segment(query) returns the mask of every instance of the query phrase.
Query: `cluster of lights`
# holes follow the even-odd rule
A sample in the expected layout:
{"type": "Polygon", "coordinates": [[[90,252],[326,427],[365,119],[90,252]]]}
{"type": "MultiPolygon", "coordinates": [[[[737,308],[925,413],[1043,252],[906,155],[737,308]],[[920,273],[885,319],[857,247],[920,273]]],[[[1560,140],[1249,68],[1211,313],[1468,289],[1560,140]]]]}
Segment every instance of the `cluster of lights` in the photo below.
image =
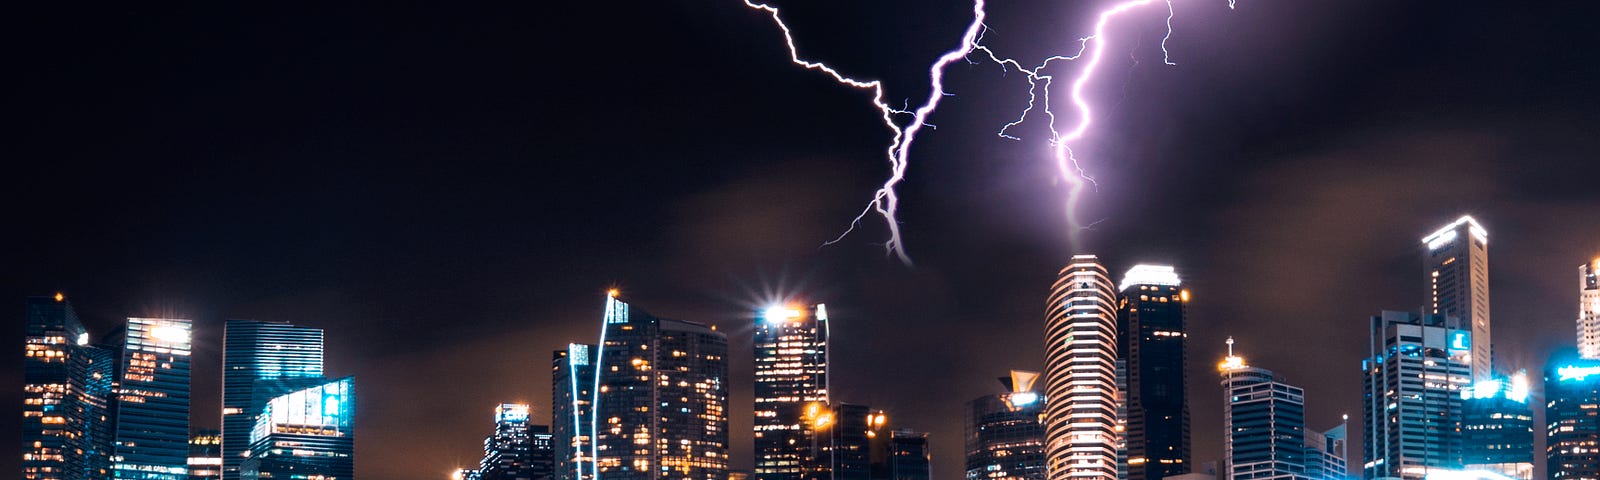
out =
{"type": "Polygon", "coordinates": [[[1600,375],[1600,365],[1584,366],[1571,365],[1560,367],[1557,371],[1560,381],[1573,381],[1578,382],[1585,381],[1586,378],[1592,375],[1600,375]]]}
{"type": "Polygon", "coordinates": [[[1487,231],[1470,216],[1463,216],[1452,223],[1423,238],[1421,242],[1428,246],[1429,250],[1433,250],[1449,244],[1457,238],[1457,227],[1466,224],[1471,235],[1483,243],[1487,243],[1487,231]]]}
{"type": "Polygon", "coordinates": [[[1139,285],[1179,286],[1181,282],[1173,266],[1140,264],[1133,267],[1126,272],[1118,288],[1119,291],[1126,291],[1130,286],[1139,285]]]}
{"type": "Polygon", "coordinates": [[[1518,373],[1510,378],[1509,382],[1504,382],[1498,379],[1483,380],[1461,390],[1461,398],[1466,399],[1489,399],[1503,394],[1506,399],[1520,403],[1526,403],[1529,393],[1529,382],[1525,373],[1518,373]]]}

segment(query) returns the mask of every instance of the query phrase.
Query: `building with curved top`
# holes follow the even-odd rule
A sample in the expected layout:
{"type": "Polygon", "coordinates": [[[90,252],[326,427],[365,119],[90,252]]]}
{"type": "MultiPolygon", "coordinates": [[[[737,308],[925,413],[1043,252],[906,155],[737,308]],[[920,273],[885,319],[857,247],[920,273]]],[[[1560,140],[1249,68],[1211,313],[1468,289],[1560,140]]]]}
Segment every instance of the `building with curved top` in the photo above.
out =
{"type": "Polygon", "coordinates": [[[1045,453],[1047,476],[1050,480],[1083,479],[1114,479],[1117,475],[1118,451],[1116,365],[1117,357],[1116,286],[1110,279],[1106,269],[1094,255],[1077,255],[1060,272],[1051,290],[1047,304],[1045,396],[1050,399],[1045,411],[1045,453]]]}

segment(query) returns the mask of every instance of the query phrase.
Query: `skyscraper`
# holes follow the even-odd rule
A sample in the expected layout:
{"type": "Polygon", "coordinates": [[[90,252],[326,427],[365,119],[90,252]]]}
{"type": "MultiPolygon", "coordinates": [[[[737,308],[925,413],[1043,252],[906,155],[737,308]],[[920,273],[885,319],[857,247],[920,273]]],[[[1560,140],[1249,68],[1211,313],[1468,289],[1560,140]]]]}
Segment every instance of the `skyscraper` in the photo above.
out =
{"type": "Polygon", "coordinates": [[[480,462],[479,475],[483,480],[533,480],[534,460],[534,451],[530,425],[530,407],[526,404],[503,404],[496,406],[494,414],[495,423],[493,432],[483,442],[484,456],[480,462]]]}
{"type": "Polygon", "coordinates": [[[1007,393],[979,397],[968,403],[966,419],[964,423],[966,480],[1046,480],[1043,417],[1048,400],[1032,387],[1039,374],[1035,372],[1012,371],[1008,377],[1000,377],[1007,393]]]}
{"type": "Polygon", "coordinates": [[[657,317],[612,297],[607,297],[601,346],[596,355],[598,375],[594,420],[598,421],[592,448],[597,478],[608,480],[651,480],[664,479],[725,480],[728,468],[727,357],[727,336],[705,325],[657,317]]]}
{"type": "Polygon", "coordinates": [[[1579,271],[1579,295],[1580,303],[1577,324],[1578,346],[1581,357],[1587,359],[1600,359],[1600,257],[1591,262],[1580,266],[1579,271]]]}
{"type": "Polygon", "coordinates": [[[1445,319],[1436,315],[1420,315],[1403,312],[1385,311],[1370,320],[1369,357],[1363,361],[1364,378],[1363,397],[1363,446],[1365,479],[1390,478],[1421,479],[1434,470],[1459,468],[1462,460],[1462,389],[1471,383],[1471,363],[1465,359],[1475,347],[1468,331],[1448,327],[1445,319]]]}
{"type": "Polygon", "coordinates": [[[268,401],[280,395],[317,384],[324,375],[324,334],[321,329],[278,323],[249,320],[229,320],[225,323],[223,352],[222,439],[223,479],[236,480],[240,477],[239,467],[251,445],[250,437],[258,416],[268,401]]]}
{"type": "Polygon", "coordinates": [[[353,407],[354,403],[353,377],[347,376],[337,379],[325,380],[320,384],[281,395],[269,400],[264,406],[251,433],[249,456],[240,465],[240,476],[246,480],[298,478],[325,480],[348,480],[353,477],[354,451],[353,407]]]}
{"type": "Polygon", "coordinates": [[[1118,288],[1121,293],[1117,313],[1117,350],[1127,369],[1125,432],[1124,436],[1127,452],[1128,478],[1132,480],[1154,480],[1190,472],[1191,459],[1186,367],[1186,308],[1188,293],[1179,289],[1180,280],[1172,266],[1137,265],[1126,272],[1118,288]]]}
{"type": "Polygon", "coordinates": [[[543,479],[555,479],[554,466],[553,435],[549,426],[541,425],[531,425],[529,429],[531,445],[531,462],[529,471],[532,479],[538,480],[543,479]]]}
{"type": "Polygon", "coordinates": [[[555,479],[564,480],[582,480],[594,478],[594,465],[591,452],[595,419],[592,407],[595,388],[595,355],[598,351],[594,346],[583,344],[569,344],[566,349],[554,351],[552,363],[552,441],[555,479]]]}
{"type": "Polygon", "coordinates": [[[889,462],[891,475],[889,480],[931,480],[931,454],[928,444],[928,434],[908,429],[896,429],[891,433],[889,462]]]}
{"type": "Polygon", "coordinates": [[[1321,432],[1307,431],[1305,437],[1306,451],[1305,464],[1307,477],[1312,480],[1346,480],[1348,467],[1346,460],[1348,440],[1347,425],[1342,422],[1340,426],[1321,432]]]}
{"type": "Polygon", "coordinates": [[[1093,255],[1078,255],[1058,274],[1047,303],[1046,340],[1046,397],[1050,399],[1045,409],[1046,466],[1049,480],[1082,479],[1114,479],[1117,473],[1117,406],[1116,367],[1117,355],[1115,287],[1104,268],[1093,255]]]}
{"type": "Polygon", "coordinates": [[[214,430],[202,430],[191,434],[189,441],[189,454],[188,458],[189,480],[215,480],[221,478],[222,461],[221,454],[221,438],[220,431],[214,430]]]}
{"type": "Polygon", "coordinates": [[[113,465],[115,479],[187,480],[187,469],[190,410],[190,393],[191,322],[185,319],[129,318],[126,327],[115,409],[115,437],[113,465]]]}
{"type": "Polygon", "coordinates": [[[829,405],[828,378],[828,317],[825,305],[817,304],[807,309],[785,306],[774,306],[758,312],[755,319],[754,348],[755,373],[754,408],[754,431],[755,479],[760,480],[799,480],[827,473],[818,452],[827,439],[819,439],[813,425],[802,418],[813,405],[829,405]]]}
{"type": "Polygon", "coordinates": [[[1600,369],[1600,360],[1570,358],[1557,354],[1548,362],[1544,377],[1546,404],[1545,409],[1547,478],[1553,480],[1577,480],[1600,479],[1600,425],[1600,369]]]}
{"type": "Polygon", "coordinates": [[[879,435],[876,428],[881,427],[885,418],[882,413],[874,413],[868,405],[844,403],[836,403],[825,417],[813,420],[812,424],[827,434],[829,440],[825,453],[827,466],[832,480],[869,480],[871,472],[871,441],[879,435]]]}
{"type": "Polygon", "coordinates": [[[1520,373],[1507,378],[1482,381],[1461,390],[1463,405],[1463,461],[1465,469],[1471,471],[1488,471],[1513,479],[1532,480],[1534,455],[1534,420],[1532,410],[1528,404],[1529,384],[1526,375],[1520,373]]]}
{"type": "Polygon", "coordinates": [[[1470,216],[1464,216],[1421,239],[1424,246],[1424,273],[1430,294],[1427,313],[1448,317],[1450,327],[1469,331],[1472,348],[1470,353],[1471,377],[1474,381],[1490,380],[1492,376],[1491,364],[1492,360],[1490,318],[1489,276],[1487,253],[1487,231],[1470,216]]]}
{"type": "Polygon", "coordinates": [[[1269,370],[1247,365],[1242,357],[1233,355],[1233,339],[1229,337],[1229,355],[1219,365],[1224,393],[1224,463],[1222,479],[1284,479],[1295,480],[1306,478],[1306,455],[1304,410],[1305,402],[1303,389],[1289,384],[1269,370]]]}
{"type": "Polygon", "coordinates": [[[108,477],[111,444],[108,405],[114,373],[115,354],[109,349],[88,345],[88,334],[70,304],[59,294],[53,297],[32,297],[27,299],[25,310],[25,339],[23,363],[24,385],[22,430],[23,436],[22,479],[80,479],[108,477]]]}

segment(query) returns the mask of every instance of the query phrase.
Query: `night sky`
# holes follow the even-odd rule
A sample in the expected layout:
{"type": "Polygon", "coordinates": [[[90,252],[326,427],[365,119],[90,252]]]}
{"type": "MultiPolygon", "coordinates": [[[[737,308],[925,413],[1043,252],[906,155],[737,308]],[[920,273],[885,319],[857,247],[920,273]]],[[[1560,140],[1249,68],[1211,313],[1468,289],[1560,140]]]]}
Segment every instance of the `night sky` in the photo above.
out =
{"type": "MultiPolygon", "coordinates": [[[[1159,47],[1166,11],[1150,8],[1108,44],[1107,64],[1090,91],[1101,103],[1096,127],[1078,151],[1101,185],[1085,199],[1085,219],[1102,221],[1071,247],[1041,123],[1016,129],[1023,142],[994,135],[1028,100],[1024,78],[988,62],[958,63],[948,71],[948,96],[912,152],[901,217],[914,267],[883,256],[884,225],[875,219],[830,247],[889,170],[881,155],[890,138],[862,93],[793,66],[771,19],[732,1],[461,5],[27,5],[12,7],[5,30],[10,124],[4,190],[7,224],[0,290],[20,320],[24,297],[64,291],[97,336],[131,315],[195,319],[194,427],[218,427],[222,324],[227,317],[285,321],[326,329],[328,374],[357,376],[357,473],[366,479],[433,480],[478,459],[497,402],[531,401],[537,420],[549,418],[550,352],[569,342],[594,342],[606,288],[617,286],[632,305],[662,316],[715,324],[732,338],[732,463],[750,469],[750,324],[756,307],[782,297],[829,304],[835,399],[886,409],[893,425],[931,431],[937,480],[960,479],[962,404],[1000,389],[994,378],[1011,369],[1042,370],[1044,298],[1054,275],[1072,253],[1099,253],[1117,277],[1135,262],[1173,263],[1190,289],[1189,389],[1196,463],[1221,456],[1221,394],[1214,368],[1228,334],[1252,364],[1277,371],[1307,389],[1309,428],[1327,429],[1348,411],[1358,431],[1367,317],[1383,309],[1417,310],[1424,299],[1420,237],[1467,212],[1489,228],[1495,350],[1500,367],[1539,372],[1549,351],[1573,344],[1578,265],[1600,253],[1600,70],[1591,2],[1263,1],[1177,0],[1168,67],[1159,47]]],[[[970,2],[781,2],[805,55],[889,84],[889,98],[925,98],[927,64],[956,43],[970,15],[970,2]]],[[[986,41],[1000,52],[1028,60],[1072,50],[1091,22],[1092,2],[994,1],[986,41]]],[[[0,396],[8,411],[20,411],[20,362],[11,361],[0,396]]],[[[0,454],[0,471],[17,471],[18,454],[0,454]]],[[[0,415],[0,431],[17,432],[15,415],[0,415]]],[[[19,353],[21,328],[10,328],[4,338],[19,353]]]]}

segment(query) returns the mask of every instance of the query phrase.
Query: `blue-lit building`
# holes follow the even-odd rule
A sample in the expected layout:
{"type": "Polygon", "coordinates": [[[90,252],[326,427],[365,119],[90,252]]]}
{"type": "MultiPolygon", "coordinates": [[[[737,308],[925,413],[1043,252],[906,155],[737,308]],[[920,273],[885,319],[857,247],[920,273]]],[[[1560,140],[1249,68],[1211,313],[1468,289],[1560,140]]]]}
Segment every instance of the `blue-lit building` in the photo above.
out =
{"type": "Polygon", "coordinates": [[[654,316],[611,295],[606,299],[601,347],[596,353],[598,388],[596,392],[594,441],[591,446],[596,478],[607,480],[723,480],[728,476],[727,337],[710,326],[654,316]]]}
{"type": "Polygon", "coordinates": [[[554,459],[554,478],[561,480],[586,480],[594,478],[594,466],[591,454],[592,432],[596,425],[591,406],[595,389],[595,355],[598,351],[593,345],[581,344],[569,344],[567,348],[554,352],[552,363],[552,451],[554,459]]]}
{"type": "Polygon", "coordinates": [[[1347,425],[1342,422],[1340,426],[1321,432],[1308,431],[1305,438],[1306,450],[1305,464],[1306,468],[1306,477],[1312,480],[1346,480],[1348,467],[1346,462],[1348,442],[1347,425]]]}
{"type": "Polygon", "coordinates": [[[1600,479],[1600,360],[1578,359],[1569,354],[1557,354],[1548,362],[1544,377],[1546,404],[1545,409],[1547,478],[1554,480],[1577,480],[1600,479]]]}
{"type": "Polygon", "coordinates": [[[248,456],[240,465],[240,476],[245,480],[284,479],[350,480],[354,473],[354,435],[353,424],[355,397],[352,377],[325,380],[320,384],[280,395],[265,403],[251,432],[248,456]]]}
{"type": "Polygon", "coordinates": [[[240,478],[239,467],[251,445],[250,436],[259,415],[267,402],[278,396],[320,383],[324,374],[324,334],[322,330],[289,324],[248,320],[228,320],[225,325],[223,354],[222,437],[223,479],[236,480],[240,478]]]}
{"type": "Polygon", "coordinates": [[[1048,400],[1032,387],[1038,376],[1037,372],[1012,371],[1008,377],[1000,377],[1007,393],[979,397],[968,403],[964,431],[966,480],[1046,480],[1044,443],[1045,433],[1042,418],[1048,400]]]}
{"type": "Polygon", "coordinates": [[[1454,328],[1441,316],[1385,311],[1370,320],[1369,355],[1363,362],[1363,469],[1365,479],[1391,478],[1420,479],[1437,470],[1457,470],[1463,465],[1463,402],[1461,390],[1471,384],[1473,345],[1470,330],[1454,328]]]}
{"type": "Polygon", "coordinates": [[[1513,479],[1532,480],[1534,467],[1534,413],[1528,404],[1529,384],[1526,374],[1518,374],[1507,378],[1500,378],[1477,382],[1462,390],[1463,406],[1463,468],[1470,471],[1488,471],[1513,479]]]}
{"type": "Polygon", "coordinates": [[[22,478],[26,480],[63,479],[72,480],[106,478],[109,474],[111,443],[110,421],[108,409],[114,375],[115,355],[113,350],[88,344],[89,335],[65,297],[59,294],[53,297],[32,297],[25,300],[25,339],[23,363],[22,478]]]}
{"type": "Polygon", "coordinates": [[[1181,290],[1179,277],[1172,266],[1136,265],[1125,274],[1120,284],[1117,314],[1117,353],[1126,369],[1126,379],[1122,388],[1126,408],[1123,438],[1126,451],[1119,465],[1126,465],[1128,480],[1154,480],[1190,472],[1191,467],[1190,422],[1187,398],[1186,335],[1185,325],[1187,294],[1181,290]]]}
{"type": "Polygon", "coordinates": [[[186,480],[190,429],[191,322],[184,319],[128,318],[118,376],[120,383],[116,389],[113,466],[114,478],[150,480],[186,480]]]}
{"type": "Polygon", "coordinates": [[[548,426],[530,425],[530,405],[509,403],[496,406],[494,432],[483,440],[484,456],[480,462],[477,474],[482,480],[547,480],[551,474],[548,426]],[[535,441],[535,432],[543,434],[542,449],[535,441]]]}
{"type": "Polygon", "coordinates": [[[1307,479],[1307,456],[1305,422],[1305,401],[1303,389],[1289,384],[1269,370],[1247,365],[1242,357],[1233,355],[1231,336],[1228,340],[1229,354],[1219,366],[1224,396],[1224,465],[1220,477],[1226,479],[1307,479]]]}

